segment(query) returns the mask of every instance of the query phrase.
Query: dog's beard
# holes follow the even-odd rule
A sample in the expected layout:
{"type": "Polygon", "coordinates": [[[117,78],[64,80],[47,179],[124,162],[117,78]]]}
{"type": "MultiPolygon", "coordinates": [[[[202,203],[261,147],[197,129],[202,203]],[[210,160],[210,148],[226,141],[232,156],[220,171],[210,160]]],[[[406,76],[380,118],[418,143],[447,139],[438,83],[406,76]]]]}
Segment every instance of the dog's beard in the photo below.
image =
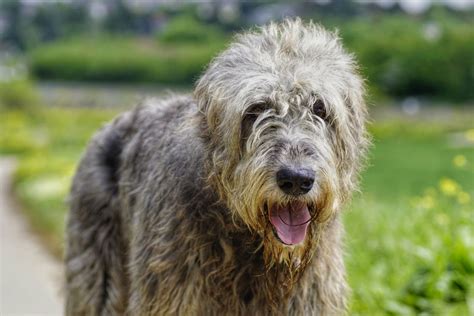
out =
{"type": "Polygon", "coordinates": [[[280,142],[283,136],[274,131],[266,134],[262,131],[250,135],[245,151],[237,158],[233,170],[229,170],[228,175],[233,175],[226,179],[221,178],[222,183],[227,181],[226,201],[234,216],[239,221],[233,221],[245,224],[250,231],[250,235],[259,237],[268,262],[285,262],[293,264],[306,258],[307,254],[316,248],[319,227],[330,219],[332,215],[338,207],[338,178],[334,154],[329,140],[323,137],[325,135],[321,130],[320,137],[315,137],[316,133],[308,135],[301,133],[295,135],[299,137],[291,144],[287,142],[280,142]],[[285,163],[289,165],[294,162],[306,166],[315,172],[315,180],[310,191],[304,194],[293,196],[284,192],[277,183],[276,173],[285,163]]]}
{"type": "Polygon", "coordinates": [[[283,263],[295,268],[310,259],[316,247],[320,228],[334,213],[336,203],[335,184],[324,180],[328,177],[320,176],[321,181],[314,184],[314,189],[308,194],[296,197],[292,197],[285,194],[277,187],[274,178],[274,172],[265,173],[262,169],[246,169],[247,172],[240,174],[239,178],[247,180],[239,183],[234,188],[231,208],[234,215],[239,218],[239,222],[244,223],[250,231],[261,239],[260,247],[263,247],[266,265],[271,266],[277,263],[283,263]]]}

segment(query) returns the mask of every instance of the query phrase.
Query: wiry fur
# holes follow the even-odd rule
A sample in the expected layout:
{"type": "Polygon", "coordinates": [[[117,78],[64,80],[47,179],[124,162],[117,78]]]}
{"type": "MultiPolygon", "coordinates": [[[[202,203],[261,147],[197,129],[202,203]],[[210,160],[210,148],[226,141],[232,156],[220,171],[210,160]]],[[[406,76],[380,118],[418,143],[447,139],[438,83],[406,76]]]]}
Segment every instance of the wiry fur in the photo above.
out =
{"type": "Polygon", "coordinates": [[[344,51],[337,37],[316,25],[294,20],[266,26],[259,30],[238,36],[233,44],[212,62],[197,84],[193,96],[173,97],[166,100],[152,100],[121,116],[101,130],[91,142],[81,162],[73,183],[67,237],[67,315],[74,315],[301,315],[331,315],[344,313],[347,290],[341,244],[342,232],[340,210],[356,186],[360,166],[368,143],[365,130],[366,110],[363,98],[363,83],[358,75],[353,58],[344,51]],[[268,219],[268,210],[272,205],[289,203],[296,200],[306,202],[313,217],[305,241],[300,245],[286,246],[276,238],[268,219]],[[276,185],[275,172],[284,165],[309,166],[316,172],[315,184],[308,194],[296,197],[285,195],[276,185]],[[327,115],[319,118],[310,108],[318,100],[324,102],[327,115]]]}

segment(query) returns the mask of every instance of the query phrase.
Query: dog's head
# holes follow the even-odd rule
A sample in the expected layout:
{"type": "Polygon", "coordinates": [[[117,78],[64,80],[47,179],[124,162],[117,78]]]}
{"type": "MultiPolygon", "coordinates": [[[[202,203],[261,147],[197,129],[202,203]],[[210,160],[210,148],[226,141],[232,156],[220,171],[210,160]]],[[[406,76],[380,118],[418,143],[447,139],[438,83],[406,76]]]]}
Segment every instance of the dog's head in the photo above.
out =
{"type": "Polygon", "coordinates": [[[263,237],[264,245],[268,244],[278,255],[300,249],[307,249],[315,244],[317,226],[329,220],[355,188],[360,167],[368,143],[365,130],[366,110],[363,98],[363,82],[357,73],[354,59],[344,51],[337,36],[312,23],[306,25],[298,19],[278,24],[271,24],[256,31],[237,36],[236,41],[212,62],[197,84],[195,94],[202,117],[202,122],[209,151],[209,168],[211,183],[229,207],[249,228],[263,237]]]}

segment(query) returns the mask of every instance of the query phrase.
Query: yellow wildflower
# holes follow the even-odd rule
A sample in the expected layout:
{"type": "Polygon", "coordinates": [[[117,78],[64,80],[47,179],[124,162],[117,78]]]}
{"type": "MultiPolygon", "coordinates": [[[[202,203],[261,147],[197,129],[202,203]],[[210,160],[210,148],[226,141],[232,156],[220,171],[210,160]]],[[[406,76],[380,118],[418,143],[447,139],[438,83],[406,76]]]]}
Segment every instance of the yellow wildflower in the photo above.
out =
{"type": "Polygon", "coordinates": [[[470,142],[474,142],[474,129],[470,129],[465,132],[465,138],[470,142]]]}
{"type": "Polygon", "coordinates": [[[469,193],[462,191],[458,193],[457,198],[457,199],[460,204],[468,204],[470,202],[471,198],[469,194],[469,193]]]}
{"type": "Polygon", "coordinates": [[[442,193],[446,195],[447,196],[455,196],[459,189],[459,185],[454,181],[452,179],[446,178],[442,178],[439,183],[439,187],[442,193]]]}
{"type": "Polygon", "coordinates": [[[432,196],[426,195],[422,197],[419,202],[419,206],[420,206],[425,209],[430,209],[434,207],[435,203],[435,202],[432,196]]]}
{"type": "Polygon", "coordinates": [[[453,163],[455,167],[460,168],[464,167],[466,165],[467,161],[466,157],[463,155],[456,155],[453,159],[453,163]]]}

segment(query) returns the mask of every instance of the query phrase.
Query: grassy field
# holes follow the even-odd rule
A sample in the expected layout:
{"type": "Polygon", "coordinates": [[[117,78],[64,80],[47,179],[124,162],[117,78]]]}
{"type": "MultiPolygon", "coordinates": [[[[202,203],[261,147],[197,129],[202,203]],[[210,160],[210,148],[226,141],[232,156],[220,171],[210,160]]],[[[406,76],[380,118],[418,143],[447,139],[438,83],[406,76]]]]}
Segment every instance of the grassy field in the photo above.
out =
{"type": "MultiPolygon", "coordinates": [[[[376,122],[371,126],[374,142],[367,169],[363,176],[362,193],[357,195],[345,214],[348,276],[354,294],[351,303],[351,314],[356,315],[474,315],[474,146],[474,131],[467,115],[459,115],[442,122],[392,120],[376,122]],[[471,146],[458,146],[459,142],[470,142],[471,146]]],[[[88,109],[39,108],[26,111],[3,110],[0,114],[0,154],[16,154],[21,162],[15,177],[15,190],[35,228],[44,236],[56,253],[60,253],[62,246],[66,198],[74,168],[87,141],[96,129],[116,114],[113,110],[88,109]]]]}
{"type": "Polygon", "coordinates": [[[364,175],[362,186],[363,194],[356,197],[350,210],[346,214],[348,275],[354,292],[353,314],[365,315],[384,314],[409,315],[414,314],[443,315],[466,315],[474,313],[474,239],[474,212],[472,198],[474,191],[474,148],[454,148],[449,134],[457,132],[474,143],[474,130],[465,131],[460,122],[444,126],[427,123],[415,125],[396,122],[384,122],[371,127],[375,142],[369,167],[364,175]]]}

